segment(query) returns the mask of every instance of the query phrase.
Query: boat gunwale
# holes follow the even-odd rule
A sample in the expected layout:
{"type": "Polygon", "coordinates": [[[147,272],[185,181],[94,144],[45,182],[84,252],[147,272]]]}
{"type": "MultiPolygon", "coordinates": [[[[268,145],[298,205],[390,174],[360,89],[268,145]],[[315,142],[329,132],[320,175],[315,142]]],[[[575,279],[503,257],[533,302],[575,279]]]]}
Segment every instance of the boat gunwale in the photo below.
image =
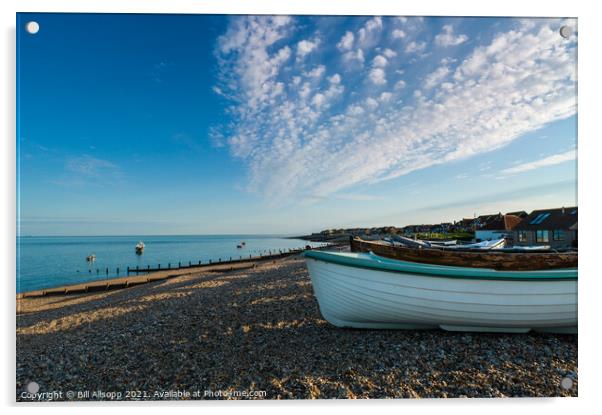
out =
{"type": "Polygon", "coordinates": [[[534,271],[502,271],[486,268],[474,268],[416,263],[408,261],[394,260],[371,253],[367,254],[370,258],[353,257],[334,252],[310,251],[303,253],[304,257],[329,263],[363,269],[402,274],[410,274],[438,278],[444,278],[472,280],[517,281],[567,281],[578,280],[577,268],[534,271]],[[464,269],[478,275],[455,275],[449,271],[460,271],[464,269]],[[575,275],[567,275],[558,271],[574,271],[575,275]]]}

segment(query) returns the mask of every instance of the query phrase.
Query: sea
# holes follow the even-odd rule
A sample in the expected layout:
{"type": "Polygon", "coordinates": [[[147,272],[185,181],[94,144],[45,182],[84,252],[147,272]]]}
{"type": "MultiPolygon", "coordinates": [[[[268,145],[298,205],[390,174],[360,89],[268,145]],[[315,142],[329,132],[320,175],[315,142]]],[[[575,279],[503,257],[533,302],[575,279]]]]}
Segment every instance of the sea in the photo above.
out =
{"type": "Polygon", "coordinates": [[[276,235],[199,235],[194,236],[22,236],[17,238],[17,272],[16,289],[18,293],[104,279],[114,278],[127,275],[127,268],[155,268],[160,264],[162,268],[178,266],[179,262],[183,265],[202,263],[224,261],[258,256],[308,246],[316,247],[322,244],[276,235]],[[136,254],[135,245],[140,241],[144,242],[145,248],[141,255],[136,254]],[[88,255],[95,255],[97,259],[93,262],[85,261],[88,255]],[[243,248],[236,248],[244,242],[243,248]]]}

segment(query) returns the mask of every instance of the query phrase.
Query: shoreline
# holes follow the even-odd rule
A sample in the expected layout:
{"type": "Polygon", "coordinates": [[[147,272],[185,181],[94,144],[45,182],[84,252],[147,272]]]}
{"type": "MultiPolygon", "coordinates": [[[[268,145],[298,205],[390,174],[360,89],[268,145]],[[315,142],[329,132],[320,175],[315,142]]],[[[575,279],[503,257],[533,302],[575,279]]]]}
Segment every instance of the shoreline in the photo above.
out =
{"type": "MultiPolygon", "coordinates": [[[[128,268],[127,275],[123,276],[93,280],[78,283],[21,292],[16,294],[17,300],[25,298],[62,295],[69,295],[100,291],[106,291],[127,288],[137,285],[164,280],[191,273],[206,271],[229,271],[249,268],[244,266],[250,264],[254,267],[258,263],[269,261],[299,254],[307,249],[292,249],[285,252],[269,255],[261,255],[257,257],[245,258],[228,261],[209,262],[204,264],[196,265],[174,267],[161,269],[134,269],[128,268]],[[129,273],[136,273],[133,277],[129,273]]],[[[332,244],[327,246],[313,248],[311,249],[322,250],[340,247],[343,245],[332,244]]]]}

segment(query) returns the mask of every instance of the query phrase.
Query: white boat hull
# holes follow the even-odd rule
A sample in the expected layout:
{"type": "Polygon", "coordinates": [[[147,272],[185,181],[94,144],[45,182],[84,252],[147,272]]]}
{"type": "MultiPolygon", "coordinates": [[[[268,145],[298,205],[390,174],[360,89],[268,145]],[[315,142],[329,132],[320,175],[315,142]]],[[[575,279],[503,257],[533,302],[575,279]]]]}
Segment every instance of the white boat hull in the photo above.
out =
{"type": "Polygon", "coordinates": [[[352,267],[306,257],[307,264],[322,315],[330,323],[339,327],[386,329],[414,329],[439,328],[452,331],[510,332],[523,333],[532,330],[551,332],[577,333],[577,280],[537,281],[484,280],[437,277],[352,267]]]}

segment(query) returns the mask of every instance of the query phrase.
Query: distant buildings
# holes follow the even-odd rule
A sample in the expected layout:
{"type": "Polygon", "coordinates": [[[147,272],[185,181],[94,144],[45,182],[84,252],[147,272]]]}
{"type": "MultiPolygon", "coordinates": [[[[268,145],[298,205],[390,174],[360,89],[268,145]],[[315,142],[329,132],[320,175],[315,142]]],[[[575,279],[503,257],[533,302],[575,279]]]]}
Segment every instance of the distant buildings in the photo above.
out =
{"type": "Polygon", "coordinates": [[[553,248],[560,248],[577,247],[577,235],[578,207],[563,208],[536,210],[522,220],[513,230],[513,241],[515,245],[525,246],[532,245],[549,245],[553,248]]]}
{"type": "Polygon", "coordinates": [[[403,233],[407,235],[415,235],[419,233],[436,233],[443,234],[455,232],[460,233],[474,233],[474,238],[477,242],[505,238],[513,245],[525,246],[548,245],[554,248],[566,248],[577,247],[578,232],[577,217],[577,206],[568,208],[561,208],[537,210],[529,214],[524,211],[483,215],[473,218],[466,218],[453,223],[444,223],[433,225],[411,225],[403,228],[403,233]]]}
{"type": "Polygon", "coordinates": [[[495,240],[503,238],[512,238],[513,234],[513,229],[521,222],[521,218],[518,216],[510,214],[504,214],[506,215],[499,214],[485,225],[475,231],[475,239],[477,242],[489,240],[495,240]]]}
{"type": "Polygon", "coordinates": [[[466,218],[459,221],[454,224],[454,230],[457,232],[475,232],[476,218],[470,218],[466,219],[466,218]]]}
{"type": "Polygon", "coordinates": [[[536,210],[529,214],[524,211],[483,215],[473,218],[464,218],[459,221],[434,224],[409,225],[402,228],[391,226],[366,228],[333,229],[325,230],[302,238],[317,241],[345,239],[351,236],[372,239],[379,239],[384,236],[396,234],[410,237],[433,238],[457,238],[467,240],[473,239],[478,242],[503,238],[507,239],[509,245],[526,246],[548,245],[556,249],[577,247],[578,225],[577,207],[536,210]]]}

